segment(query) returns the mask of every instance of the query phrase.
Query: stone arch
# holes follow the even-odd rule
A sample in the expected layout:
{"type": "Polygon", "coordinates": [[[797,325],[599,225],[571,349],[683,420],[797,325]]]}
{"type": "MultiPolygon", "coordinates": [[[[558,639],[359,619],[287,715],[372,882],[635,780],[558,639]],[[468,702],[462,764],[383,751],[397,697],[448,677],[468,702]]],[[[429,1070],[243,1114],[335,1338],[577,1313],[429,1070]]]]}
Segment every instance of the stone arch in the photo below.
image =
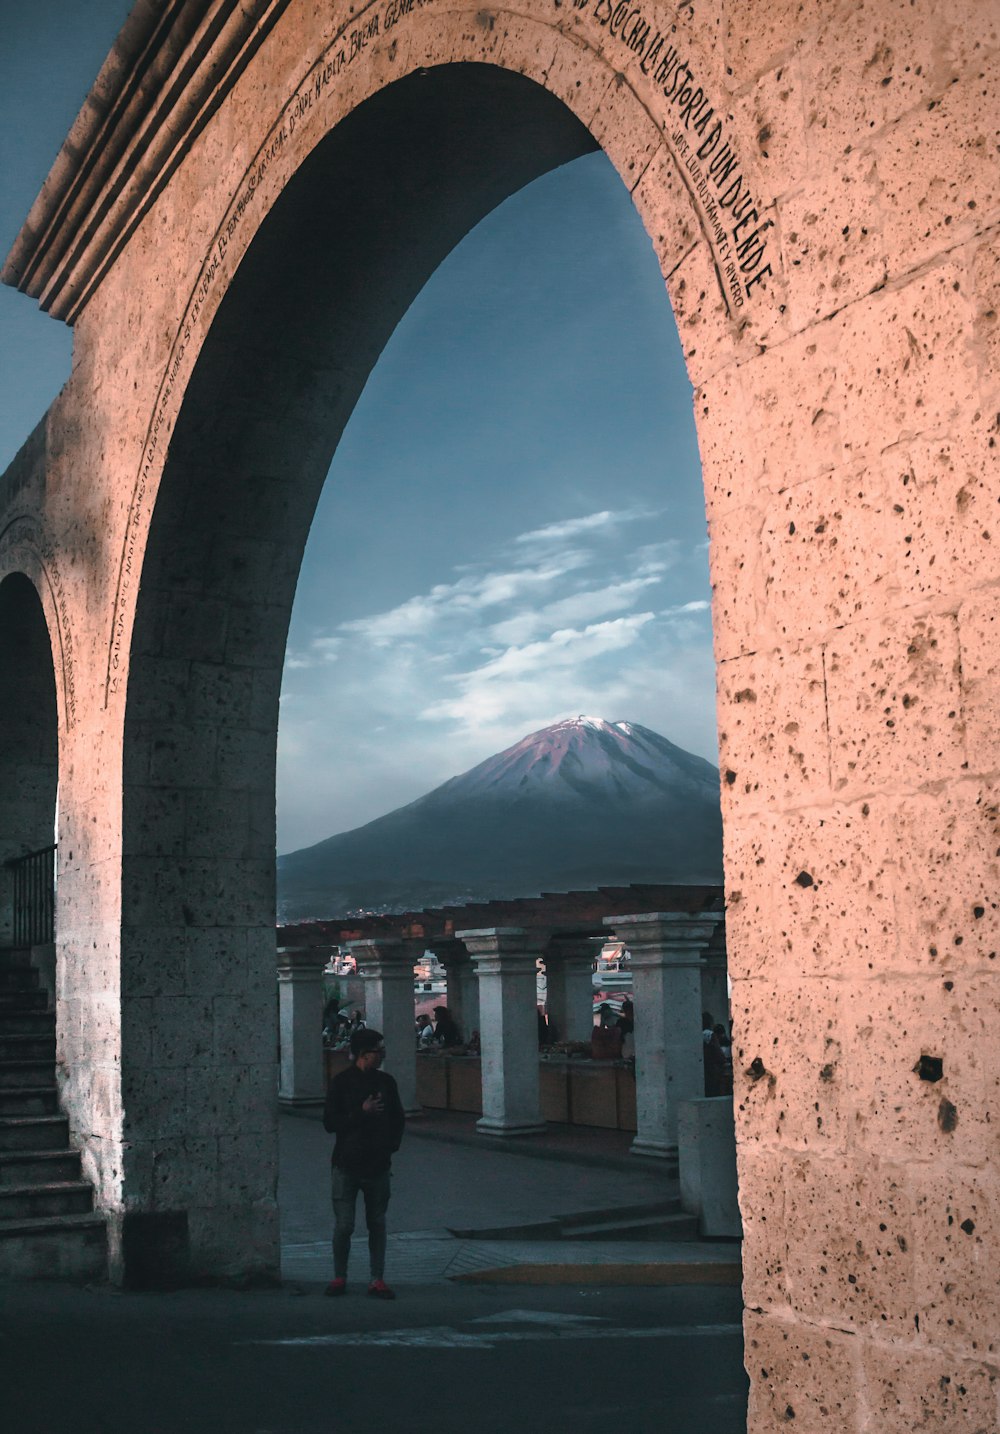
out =
{"type": "MultiPolygon", "coordinates": [[[[274,963],[274,771],[278,697],[291,601],[313,511],[336,443],[369,372],[397,321],[439,261],[484,214],[529,180],[597,145],[591,131],[539,83],[497,65],[454,63],[417,71],[379,90],[332,129],[289,178],[230,281],[199,352],[173,431],[148,536],[129,658],[123,756],[123,854],[121,1000],[124,1045],[134,1053],[122,1066],[125,1207],[116,1219],[115,1257],[126,1269],[137,1240],[175,1249],[201,1273],[256,1275],[273,1268],[275,1256],[274,963]],[[162,1102],[163,1078],[189,1113],[181,1136],[162,1102]],[[350,184],[363,154],[371,179],[350,184]],[[144,1097],[156,1077],[158,1100],[150,1109],[144,1097]]],[[[619,165],[645,167],[643,147],[632,162],[620,146],[619,165]]]]}
{"type": "Polygon", "coordinates": [[[0,686],[9,698],[0,704],[0,945],[9,945],[14,937],[12,877],[4,862],[53,845],[58,783],[58,728],[55,673],[48,625],[39,592],[28,576],[15,570],[0,580],[0,686]]]}
{"type": "MultiPolygon", "coordinates": [[[[388,0],[382,21],[350,19],[333,32],[303,36],[304,64],[292,65],[283,53],[266,88],[285,98],[274,110],[254,91],[232,100],[231,124],[236,129],[243,118],[258,142],[251,154],[236,146],[223,178],[214,169],[222,154],[209,151],[187,166],[188,187],[177,198],[199,209],[205,188],[225,200],[201,223],[194,281],[183,275],[183,313],[165,318],[172,334],[143,436],[131,496],[129,524],[119,561],[105,692],[106,705],[125,692],[136,582],[167,448],[202,345],[257,233],[330,136],[368,101],[404,78],[411,82],[444,66],[477,64],[531,80],[563,105],[590,134],[590,145],[604,149],[630,193],[654,247],[681,334],[691,379],[695,386],[727,364],[754,335],[768,332],[778,308],[777,296],[762,282],[780,268],[779,259],[759,242],[741,280],[721,228],[706,169],[713,158],[722,163],[713,182],[717,194],[732,184],[747,223],[759,188],[742,158],[735,125],[720,118],[691,139],[714,148],[702,163],[682,134],[693,113],[683,103],[696,92],[704,122],[721,115],[695,81],[692,68],[721,84],[718,61],[710,61],[694,28],[679,37],[677,24],[655,31],[656,66],[635,55],[616,27],[626,12],[601,0],[596,24],[569,31],[503,11],[438,15],[417,9],[411,0],[388,0]],[[753,304],[737,287],[756,281],[753,304]],[[672,107],[682,118],[670,136],[672,107]]],[[[343,214],[348,214],[367,161],[362,156],[357,173],[345,177],[343,214]]],[[[764,197],[757,197],[763,231],[773,226],[764,197]]],[[[57,301],[71,312],[76,295],[57,301]]]]}
{"type": "MultiPolygon", "coordinates": [[[[995,1269],[997,1176],[986,1136],[996,1128],[997,1080],[985,1057],[997,1033],[997,611],[998,211],[993,177],[1000,53],[995,4],[713,5],[669,11],[626,0],[523,0],[519,15],[452,0],[372,0],[341,25],[327,6],[182,0],[172,7],[136,7],[2,274],[76,328],[73,376],[2,482],[2,527],[33,513],[46,562],[63,566],[66,598],[53,596],[65,655],[77,652],[77,720],[66,719],[61,819],[78,860],[61,871],[65,951],[64,1104],[106,1211],[171,1217],[159,1233],[206,1273],[274,1269],[274,1228],[266,1130],[218,1135],[209,1106],[225,1092],[186,1077],[204,1053],[250,946],[236,941],[215,964],[189,951],[176,867],[152,878],[152,797],[141,791],[144,710],[188,692],[194,659],[150,663],[169,605],[156,601],[139,624],[127,811],[121,801],[122,720],[135,597],[165,454],[205,335],[256,231],[308,154],[365,99],[411,72],[465,62],[523,73],[568,106],[613,159],[642,212],[668,281],[693,381],[711,533],[729,909],[726,929],[737,1021],[736,1069],[752,1427],[863,1427],[873,1420],[996,1423],[992,1331],[1000,1327],[995,1269]],[[230,1185],[263,1168],[245,1198],[257,1213],[243,1229],[204,1219],[224,1166],[230,1185]],[[920,1079],[920,1056],[944,1052],[944,1085],[920,1079]],[[150,931],[145,971],[135,916],[142,898],[150,931]],[[120,986],[123,848],[127,976],[120,986]]],[[[143,580],[156,581],[169,504],[188,501],[200,521],[196,486],[166,487],[143,580]]],[[[146,774],[182,763],[149,729],[146,774]]],[[[170,780],[158,824],[167,844],[176,812],[170,780]]],[[[171,578],[177,617],[187,620],[179,559],[171,578]]],[[[24,559],[50,623],[57,630],[33,559],[24,559]]],[[[191,614],[210,611],[193,573],[191,614]]],[[[264,710],[276,697],[253,675],[264,710]]]]}

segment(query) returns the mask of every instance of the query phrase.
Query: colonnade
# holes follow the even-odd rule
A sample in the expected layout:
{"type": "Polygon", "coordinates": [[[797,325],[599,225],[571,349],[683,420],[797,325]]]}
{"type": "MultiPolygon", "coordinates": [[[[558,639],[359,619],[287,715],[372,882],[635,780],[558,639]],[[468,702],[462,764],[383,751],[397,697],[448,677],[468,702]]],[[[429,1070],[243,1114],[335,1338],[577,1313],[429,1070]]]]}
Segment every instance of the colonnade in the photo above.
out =
{"type": "MultiPolygon", "coordinates": [[[[679,1103],[704,1095],[701,1010],[725,1011],[725,949],[722,911],[658,912],[604,917],[605,929],[569,933],[510,926],[463,930],[446,939],[378,937],[348,943],[366,987],[367,1024],[384,1032],[387,1050],[385,1068],[395,1076],[405,1110],[416,1112],[416,1047],[414,1037],[413,967],[426,948],[432,949],[447,973],[447,1004],[465,1038],[478,1029],[481,1047],[483,1107],[478,1129],[487,1136],[519,1136],[544,1130],[540,1100],[537,1025],[537,969],[541,961],[547,973],[547,1009],[561,1040],[589,1040],[593,1025],[593,961],[605,939],[621,939],[631,953],[635,1025],[637,1131],[631,1150],[645,1156],[671,1158],[676,1152],[679,1103]]],[[[278,949],[278,978],[281,1043],[279,1102],[286,1107],[320,1103],[324,1091],[320,1036],[324,969],[330,948],[278,949]]]]}

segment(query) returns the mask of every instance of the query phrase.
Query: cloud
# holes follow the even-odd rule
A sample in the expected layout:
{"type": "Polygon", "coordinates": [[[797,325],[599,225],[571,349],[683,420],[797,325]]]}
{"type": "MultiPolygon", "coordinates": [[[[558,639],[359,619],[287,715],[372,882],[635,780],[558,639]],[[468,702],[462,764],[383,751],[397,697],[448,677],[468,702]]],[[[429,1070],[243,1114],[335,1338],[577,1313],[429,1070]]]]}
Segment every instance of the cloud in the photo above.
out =
{"type": "Polygon", "coordinates": [[[517,535],[507,555],[516,565],[477,571],[456,565],[459,575],[454,582],[439,584],[388,609],[341,623],[337,631],[382,648],[400,642],[429,641],[441,625],[460,617],[468,627],[468,618],[482,612],[520,602],[537,605],[504,619],[483,638],[508,644],[521,643],[548,627],[572,625],[626,608],[640,588],[657,579],[677,561],[681,547],[675,539],[642,546],[625,559],[609,557],[604,541],[612,530],[626,523],[651,516],[646,510],[637,508],[617,511],[606,510],[552,524],[517,535]],[[570,594],[538,607],[537,603],[567,575],[604,561],[627,566],[630,578],[592,591],[594,595],[570,594]],[[558,546],[584,534],[603,539],[599,550],[588,552],[576,546],[558,546]],[[523,562],[525,551],[534,545],[550,547],[544,560],[523,562]]]}
{"type": "Polygon", "coordinates": [[[691,601],[665,609],[661,612],[661,616],[669,618],[700,612],[709,611],[711,606],[710,601],[700,599],[691,601]]]}
{"type": "Polygon", "coordinates": [[[527,609],[495,624],[489,629],[489,638],[506,645],[519,645],[527,642],[547,629],[551,630],[592,621],[631,607],[637,595],[644,589],[660,581],[659,575],[635,578],[596,589],[582,590],[533,610],[527,609]]]}
{"type": "Polygon", "coordinates": [[[536,594],[586,562],[583,553],[563,554],[559,562],[551,562],[543,566],[494,571],[465,576],[450,584],[438,584],[427,593],[418,595],[386,611],[340,624],[339,631],[359,636],[379,646],[427,636],[438,623],[455,616],[465,616],[536,594]]]}
{"type": "Polygon", "coordinates": [[[632,521],[653,516],[644,509],[634,508],[616,511],[604,510],[580,517],[563,520],[520,534],[515,540],[516,544],[557,543],[586,534],[591,534],[632,521]]]}
{"type": "Polygon", "coordinates": [[[417,595],[391,609],[367,617],[340,623],[340,631],[360,636],[377,645],[386,645],[400,640],[411,639],[427,633],[438,616],[439,606],[434,597],[435,589],[429,594],[417,595]]]}
{"type": "Polygon", "coordinates": [[[519,676],[554,664],[565,667],[631,644],[638,630],[654,617],[650,611],[578,629],[568,628],[556,630],[547,639],[508,649],[473,673],[459,676],[456,680],[462,682],[469,680],[493,680],[500,677],[519,676]]]}
{"type": "Polygon", "coordinates": [[[285,661],[286,671],[308,670],[313,669],[323,664],[337,661],[343,641],[340,637],[322,636],[312,639],[306,651],[288,649],[285,661]]]}
{"type": "Polygon", "coordinates": [[[560,708],[565,700],[565,671],[571,667],[576,674],[583,663],[631,646],[654,614],[645,612],[579,629],[559,629],[544,640],[512,646],[479,667],[449,678],[461,690],[458,698],[438,700],[423,709],[419,715],[427,721],[452,720],[480,725],[521,708],[526,693],[534,710],[550,707],[560,708]],[[551,695],[546,690],[546,678],[552,686],[551,695]]]}
{"type": "Polygon", "coordinates": [[[676,565],[681,556],[682,544],[676,539],[668,539],[658,543],[643,545],[628,557],[636,576],[665,573],[676,565]]]}

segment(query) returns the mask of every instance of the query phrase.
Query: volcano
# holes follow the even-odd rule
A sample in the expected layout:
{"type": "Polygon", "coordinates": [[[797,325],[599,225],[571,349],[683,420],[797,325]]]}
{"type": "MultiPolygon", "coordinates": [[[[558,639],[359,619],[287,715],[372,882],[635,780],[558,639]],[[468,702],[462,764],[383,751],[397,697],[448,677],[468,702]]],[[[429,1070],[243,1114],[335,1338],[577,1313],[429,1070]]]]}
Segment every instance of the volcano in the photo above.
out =
{"type": "Polygon", "coordinates": [[[362,911],[384,912],[637,882],[718,883],[723,875],[718,768],[680,748],[661,735],[638,724],[582,716],[545,727],[411,803],[364,825],[278,858],[278,906],[281,921],[340,916],[362,911]]]}

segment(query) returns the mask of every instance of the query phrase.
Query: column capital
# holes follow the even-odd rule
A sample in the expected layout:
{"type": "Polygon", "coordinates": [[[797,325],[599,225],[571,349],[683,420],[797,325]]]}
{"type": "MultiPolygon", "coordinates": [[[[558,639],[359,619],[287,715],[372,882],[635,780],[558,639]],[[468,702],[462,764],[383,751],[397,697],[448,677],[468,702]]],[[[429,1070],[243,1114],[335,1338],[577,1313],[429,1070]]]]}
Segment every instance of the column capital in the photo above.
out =
{"type": "Polygon", "coordinates": [[[347,948],[355,960],[358,973],[362,977],[378,975],[388,976],[397,973],[408,973],[411,978],[415,960],[412,942],[401,938],[374,938],[348,942],[347,948]]]}
{"type": "Polygon", "coordinates": [[[308,947],[278,947],[277,952],[277,976],[279,981],[298,981],[321,980],[328,958],[327,950],[308,947]]]}
{"type": "Polygon", "coordinates": [[[466,947],[479,972],[515,973],[529,969],[534,970],[542,948],[537,933],[524,928],[510,927],[497,927],[463,931],[456,934],[466,947]]]}
{"type": "Polygon", "coordinates": [[[700,913],[678,912],[653,912],[604,917],[604,924],[614,929],[616,935],[624,941],[630,953],[633,968],[644,966],[701,964],[701,957],[723,915],[721,911],[700,913]]]}
{"type": "Polygon", "coordinates": [[[603,936],[568,934],[551,937],[544,950],[544,959],[546,967],[560,965],[578,966],[587,963],[592,967],[594,961],[599,955],[605,939],[603,936]]]}
{"type": "Polygon", "coordinates": [[[449,966],[462,964],[470,961],[469,952],[463,941],[456,938],[441,937],[429,940],[426,945],[440,963],[446,970],[449,966]]]}

